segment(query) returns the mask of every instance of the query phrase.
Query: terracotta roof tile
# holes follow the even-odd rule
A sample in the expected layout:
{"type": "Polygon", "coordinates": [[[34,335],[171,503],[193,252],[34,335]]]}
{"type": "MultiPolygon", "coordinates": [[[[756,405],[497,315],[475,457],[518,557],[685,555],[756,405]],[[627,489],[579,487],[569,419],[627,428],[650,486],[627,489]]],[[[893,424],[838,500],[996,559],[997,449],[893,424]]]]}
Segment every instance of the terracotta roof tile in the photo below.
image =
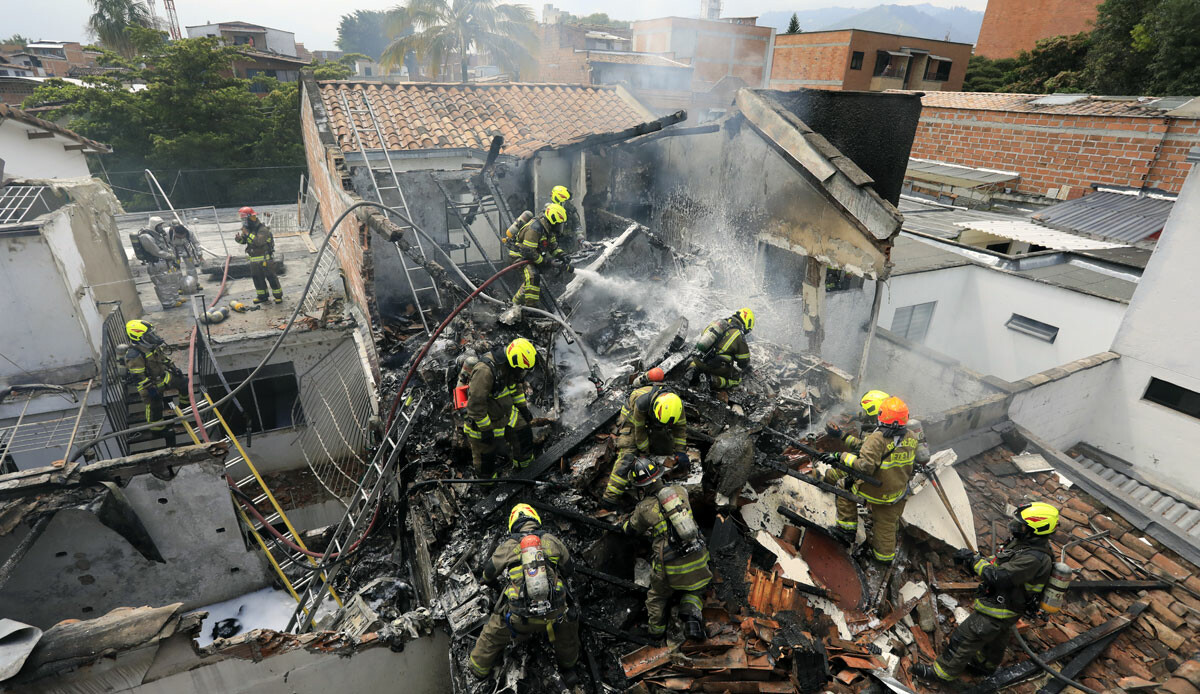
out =
{"type": "Polygon", "coordinates": [[[347,117],[354,118],[367,149],[380,149],[379,138],[366,113],[345,113],[342,101],[343,95],[352,112],[361,108],[364,94],[379,120],[388,149],[468,148],[485,150],[493,133],[505,136],[505,153],[520,157],[528,156],[541,147],[563,145],[586,135],[621,130],[654,119],[652,115],[610,86],[503,84],[433,84],[425,83],[369,84],[350,82],[322,82],[319,86],[332,131],[345,152],[359,149],[347,117]]]}
{"type": "MultiPolygon", "coordinates": [[[[1081,98],[1065,104],[1037,104],[1031,103],[1048,95],[1032,94],[966,92],[923,92],[922,105],[929,108],[953,108],[973,110],[1003,111],[1065,115],[1143,117],[1162,117],[1165,111],[1152,105],[1159,99],[1152,97],[1105,97],[1085,95],[1061,95],[1064,100],[1077,96],[1081,98]]],[[[902,90],[887,90],[904,93],[915,93],[902,90]]]]}

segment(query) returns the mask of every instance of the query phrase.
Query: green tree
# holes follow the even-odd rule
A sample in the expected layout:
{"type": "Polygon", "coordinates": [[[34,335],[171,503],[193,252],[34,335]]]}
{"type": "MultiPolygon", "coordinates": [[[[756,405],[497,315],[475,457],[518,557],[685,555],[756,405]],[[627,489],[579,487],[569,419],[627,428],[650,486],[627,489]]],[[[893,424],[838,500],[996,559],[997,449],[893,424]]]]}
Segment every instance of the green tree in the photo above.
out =
{"type": "Polygon", "coordinates": [[[498,4],[493,0],[409,0],[409,5],[393,9],[389,30],[392,40],[381,56],[381,62],[386,69],[396,66],[411,52],[419,64],[430,66],[433,72],[440,73],[450,60],[458,60],[461,82],[467,82],[470,53],[488,55],[500,68],[519,76],[521,68],[533,65],[532,54],[537,43],[533,13],[527,5],[498,4]],[[413,33],[404,35],[409,28],[413,33]]]}
{"type": "Polygon", "coordinates": [[[1009,87],[1016,79],[1016,73],[1025,63],[1021,58],[1012,58],[992,60],[982,56],[975,55],[970,58],[964,82],[963,90],[970,92],[997,92],[1010,91],[1009,87]]]}
{"type": "Polygon", "coordinates": [[[94,11],[89,18],[87,25],[89,32],[93,35],[107,48],[127,58],[133,57],[138,52],[129,32],[129,27],[153,27],[154,18],[144,0],[90,0],[94,11]]]}
{"type": "Polygon", "coordinates": [[[801,28],[799,23],[797,14],[793,13],[789,21],[786,34],[792,35],[801,33],[801,28]]]}
{"type": "Polygon", "coordinates": [[[1082,32],[1072,36],[1060,36],[1038,40],[1032,52],[1023,52],[1017,60],[1019,65],[1010,75],[1011,81],[1005,86],[1004,91],[1028,93],[1081,92],[1086,88],[1083,75],[1090,46],[1089,33],[1082,32]]]}
{"type": "Polygon", "coordinates": [[[312,65],[314,77],[319,80],[344,80],[353,75],[353,69],[340,60],[335,62],[317,62],[312,65]]]}
{"type": "MultiPolygon", "coordinates": [[[[1107,0],[1098,7],[1098,15],[1091,35],[1092,47],[1088,54],[1084,78],[1088,90],[1098,94],[1121,95],[1141,94],[1146,90],[1153,53],[1149,50],[1138,50],[1133,44],[1134,30],[1157,4],[1159,0],[1107,0]]],[[[1138,43],[1147,49],[1145,38],[1138,43]]]]}
{"type": "Polygon", "coordinates": [[[7,39],[3,40],[0,40],[0,44],[9,45],[16,45],[25,48],[29,40],[28,38],[23,36],[18,33],[15,33],[7,39]]]}
{"type": "Polygon", "coordinates": [[[1157,95],[1194,95],[1200,93],[1200,3],[1196,0],[1163,0],[1133,29],[1134,49],[1151,57],[1149,68],[1150,80],[1145,93],[1157,95]]]}
{"type": "Polygon", "coordinates": [[[386,11],[364,10],[358,10],[342,16],[338,28],[338,36],[335,42],[339,50],[349,53],[354,52],[361,53],[377,60],[391,40],[386,31],[390,13],[386,11]]]}

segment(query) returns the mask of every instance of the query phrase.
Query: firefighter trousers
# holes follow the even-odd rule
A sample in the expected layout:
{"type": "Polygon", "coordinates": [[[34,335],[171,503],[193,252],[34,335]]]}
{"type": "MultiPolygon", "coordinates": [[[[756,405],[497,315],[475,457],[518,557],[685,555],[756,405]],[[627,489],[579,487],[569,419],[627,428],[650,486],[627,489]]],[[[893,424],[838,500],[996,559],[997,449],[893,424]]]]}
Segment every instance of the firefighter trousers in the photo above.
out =
{"type": "Polygon", "coordinates": [[[695,590],[683,591],[672,588],[665,569],[656,563],[653,567],[650,578],[650,585],[645,602],[648,615],[648,631],[654,635],[662,635],[666,632],[669,606],[673,595],[677,593],[681,594],[679,612],[680,617],[686,619],[702,619],[703,596],[707,588],[707,584],[695,590]]]}
{"type": "Polygon", "coordinates": [[[1003,661],[1011,635],[1013,620],[1000,620],[974,611],[950,636],[944,651],[935,661],[934,670],[938,677],[946,681],[955,680],[969,665],[981,673],[995,671],[1003,661]]]}
{"type": "Polygon", "coordinates": [[[157,297],[164,309],[172,308],[181,304],[182,300],[180,296],[181,274],[170,262],[160,260],[149,264],[148,271],[157,297]]]}
{"type": "Polygon", "coordinates": [[[256,292],[256,303],[261,303],[266,301],[268,297],[267,289],[269,284],[273,297],[277,303],[282,302],[282,289],[277,275],[271,264],[271,256],[263,257],[250,257],[250,264],[251,276],[256,292]]]}
{"type": "Polygon", "coordinates": [[[741,382],[740,371],[731,363],[720,361],[708,363],[695,358],[690,365],[695,367],[697,371],[708,375],[713,388],[719,390],[729,389],[739,386],[741,382]]]}
{"type": "Polygon", "coordinates": [[[553,646],[559,668],[565,670],[575,666],[580,656],[580,644],[577,621],[565,618],[566,608],[561,608],[542,619],[524,618],[510,613],[500,614],[494,612],[483,628],[469,656],[469,664],[473,673],[482,678],[488,675],[510,641],[515,637],[522,641],[538,634],[545,634],[553,646]]]}
{"type": "Polygon", "coordinates": [[[532,265],[527,265],[522,268],[522,284],[515,293],[513,299],[513,305],[535,306],[539,303],[541,294],[541,272],[532,265]]]}
{"type": "MultiPolygon", "coordinates": [[[[899,524],[907,499],[903,499],[893,504],[875,504],[864,501],[872,522],[869,534],[868,541],[872,548],[874,558],[881,562],[890,562],[894,560],[898,543],[897,539],[899,524]]],[[[856,503],[838,496],[836,502],[838,527],[852,531],[857,529],[858,519],[856,503]]]]}
{"type": "Polygon", "coordinates": [[[469,447],[471,451],[474,470],[479,477],[494,477],[500,472],[499,468],[508,463],[510,458],[513,466],[520,469],[527,467],[533,461],[533,432],[523,417],[518,417],[516,425],[506,430],[503,440],[508,449],[507,456],[501,459],[498,449],[503,448],[494,438],[482,439],[468,438],[469,447]]]}

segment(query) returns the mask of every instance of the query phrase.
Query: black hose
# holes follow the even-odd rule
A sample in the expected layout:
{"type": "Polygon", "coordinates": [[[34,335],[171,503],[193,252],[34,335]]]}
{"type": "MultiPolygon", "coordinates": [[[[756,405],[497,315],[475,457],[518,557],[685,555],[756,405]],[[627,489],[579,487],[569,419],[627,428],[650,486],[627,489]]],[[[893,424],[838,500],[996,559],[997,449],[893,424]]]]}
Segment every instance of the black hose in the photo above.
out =
{"type": "Polygon", "coordinates": [[[1078,682],[1067,677],[1060,672],[1055,670],[1037,656],[1028,645],[1019,632],[1015,623],[1012,626],[1012,630],[1018,643],[1031,660],[1043,670],[1049,674],[1054,678],[1066,684],[1079,690],[1085,694],[1100,694],[1100,693],[1078,682]]]}

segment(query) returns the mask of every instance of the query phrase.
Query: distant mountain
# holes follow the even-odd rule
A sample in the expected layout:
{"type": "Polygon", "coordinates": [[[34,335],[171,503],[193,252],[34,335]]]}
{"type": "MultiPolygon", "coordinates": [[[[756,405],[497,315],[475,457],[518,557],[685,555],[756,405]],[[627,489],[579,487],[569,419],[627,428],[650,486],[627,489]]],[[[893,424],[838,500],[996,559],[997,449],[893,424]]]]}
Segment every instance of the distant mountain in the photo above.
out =
{"type": "MultiPolygon", "coordinates": [[[[830,7],[795,11],[802,30],[812,31],[862,12],[866,7],[830,7]]],[[[785,32],[793,12],[791,11],[769,11],[759,15],[757,23],[761,26],[770,26],[776,28],[779,34],[785,32]]]]}
{"type": "Polygon", "coordinates": [[[894,5],[880,5],[820,27],[824,30],[845,29],[851,28],[932,39],[976,43],[984,12],[969,10],[962,7],[944,8],[923,4],[910,6],[894,5]]]}

